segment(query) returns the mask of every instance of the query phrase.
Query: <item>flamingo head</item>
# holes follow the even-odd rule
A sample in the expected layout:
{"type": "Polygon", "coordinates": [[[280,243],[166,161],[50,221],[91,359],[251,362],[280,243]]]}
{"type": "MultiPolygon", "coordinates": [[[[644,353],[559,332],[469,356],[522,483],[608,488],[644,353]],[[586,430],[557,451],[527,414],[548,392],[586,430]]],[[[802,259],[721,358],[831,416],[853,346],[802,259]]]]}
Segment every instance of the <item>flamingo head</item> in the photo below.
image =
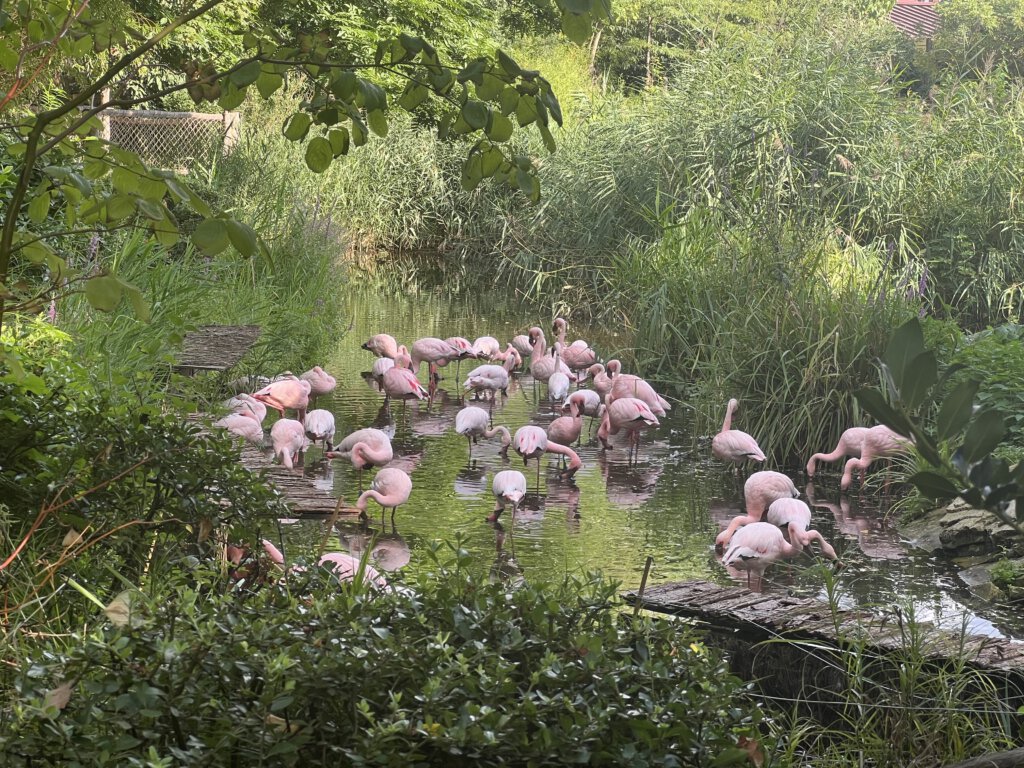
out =
{"type": "Polygon", "coordinates": [[[565,330],[567,326],[566,322],[562,317],[557,317],[553,323],[553,330],[556,334],[561,332],[565,330]]]}
{"type": "Polygon", "coordinates": [[[532,347],[537,345],[538,341],[544,338],[542,329],[538,327],[532,327],[529,331],[528,337],[529,339],[529,343],[532,347]]]}
{"type": "Polygon", "coordinates": [[[613,377],[621,372],[621,362],[616,359],[608,361],[606,368],[608,374],[613,377]]]}

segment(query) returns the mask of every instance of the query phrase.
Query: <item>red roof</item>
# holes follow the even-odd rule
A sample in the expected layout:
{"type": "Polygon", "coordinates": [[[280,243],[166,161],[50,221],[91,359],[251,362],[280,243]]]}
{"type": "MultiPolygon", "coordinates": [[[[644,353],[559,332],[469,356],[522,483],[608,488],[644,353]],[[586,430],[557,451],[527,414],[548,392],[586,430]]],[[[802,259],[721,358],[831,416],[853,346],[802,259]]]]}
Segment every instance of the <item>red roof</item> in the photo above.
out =
{"type": "Polygon", "coordinates": [[[942,23],[936,8],[938,0],[897,0],[897,1],[888,18],[899,30],[910,37],[919,38],[925,38],[932,37],[937,31],[942,23]]]}

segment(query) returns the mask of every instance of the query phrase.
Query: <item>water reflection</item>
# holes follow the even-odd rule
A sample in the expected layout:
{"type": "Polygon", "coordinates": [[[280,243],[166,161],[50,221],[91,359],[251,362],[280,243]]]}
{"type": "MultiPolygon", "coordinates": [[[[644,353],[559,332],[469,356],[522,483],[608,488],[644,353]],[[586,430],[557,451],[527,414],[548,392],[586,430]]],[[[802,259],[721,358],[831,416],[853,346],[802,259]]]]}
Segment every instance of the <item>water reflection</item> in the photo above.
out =
{"type": "MultiPolygon", "coordinates": [[[[560,477],[556,457],[543,456],[538,477],[534,462],[524,469],[519,458],[502,459],[500,439],[480,440],[470,458],[465,438],[454,433],[454,419],[464,400],[454,365],[442,370],[445,376],[430,403],[394,403],[388,408],[369,373],[375,358],[359,344],[384,329],[404,344],[423,336],[476,338],[491,334],[504,343],[533,325],[548,326],[551,318],[530,316],[522,306],[489,297],[459,299],[437,294],[390,298],[353,293],[349,305],[353,326],[323,367],[338,378],[338,388],[318,403],[335,414],[338,438],[369,425],[386,431],[392,437],[396,465],[410,474],[414,483],[411,498],[396,514],[397,531],[382,536],[380,529],[343,521],[330,533],[317,520],[279,528],[294,550],[314,549],[325,540],[354,554],[374,539],[401,553],[402,569],[427,567],[419,553],[433,540],[460,538],[464,547],[478,555],[481,571],[503,581],[556,577],[595,568],[633,588],[638,584],[646,556],[655,557],[650,583],[696,578],[746,584],[746,573],[730,575],[714,558],[713,541],[720,528],[741,511],[743,475],[734,476],[710,458],[707,439],[695,434],[687,404],[678,402],[659,428],[644,434],[637,461],[629,463],[624,435],[614,437],[612,451],[600,451],[595,433],[586,422],[577,451],[584,465],[570,481],[560,477]],[[514,519],[504,514],[498,527],[485,521],[495,506],[490,484],[497,471],[520,468],[527,477],[528,493],[514,519]]],[[[838,575],[842,600],[849,606],[892,606],[912,597],[929,616],[956,617],[973,598],[956,584],[953,570],[940,562],[908,553],[886,519],[887,505],[867,493],[856,499],[839,494],[838,473],[822,467],[816,485],[805,488],[796,470],[789,472],[813,509],[812,526],[835,545],[847,568],[838,575]]],[[[506,398],[497,398],[491,420],[514,431],[525,424],[545,425],[562,413],[527,373],[514,374],[506,398]]],[[[764,588],[822,594],[823,575],[804,554],[789,563],[777,563],[765,574],[764,588]]],[[[356,500],[357,474],[348,461],[324,462],[318,448],[306,455],[305,471],[322,488],[330,487],[350,504],[356,500]]],[[[582,328],[577,329],[606,359],[622,354],[621,339],[582,328]]],[[[1005,616],[994,622],[971,617],[978,627],[994,632],[1011,625],[1005,616]]]]}

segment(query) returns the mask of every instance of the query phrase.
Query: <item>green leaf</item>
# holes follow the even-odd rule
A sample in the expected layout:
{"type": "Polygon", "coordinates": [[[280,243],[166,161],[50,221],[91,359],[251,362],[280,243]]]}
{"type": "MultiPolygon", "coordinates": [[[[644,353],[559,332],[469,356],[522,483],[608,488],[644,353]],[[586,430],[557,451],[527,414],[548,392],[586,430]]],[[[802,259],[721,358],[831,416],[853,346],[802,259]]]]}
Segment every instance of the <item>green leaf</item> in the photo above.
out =
{"type": "Polygon", "coordinates": [[[518,124],[523,127],[537,120],[538,114],[535,97],[528,95],[522,95],[519,99],[515,109],[518,124]]]}
{"type": "Polygon", "coordinates": [[[480,153],[473,153],[466,161],[463,166],[463,171],[461,179],[461,183],[464,190],[471,191],[478,185],[483,178],[482,159],[480,153]]]}
{"type": "Polygon", "coordinates": [[[146,217],[154,221],[162,221],[165,217],[165,210],[159,203],[143,198],[137,198],[136,203],[138,210],[146,217]]]}
{"type": "Polygon", "coordinates": [[[429,95],[430,91],[426,86],[417,83],[409,82],[398,101],[398,105],[403,109],[407,111],[412,111],[425,101],[429,95]]]}
{"type": "Polygon", "coordinates": [[[40,223],[44,221],[48,215],[51,198],[49,191],[38,192],[38,194],[32,198],[27,207],[27,213],[30,220],[35,223],[40,223]]]}
{"type": "Polygon", "coordinates": [[[123,290],[120,282],[111,276],[98,276],[86,281],[84,290],[86,298],[90,305],[98,310],[108,312],[115,310],[120,302],[123,290]]]}
{"type": "Polygon", "coordinates": [[[489,73],[484,73],[482,77],[482,82],[476,87],[476,94],[478,98],[487,101],[497,98],[506,84],[501,78],[489,73]]]}
{"type": "Polygon", "coordinates": [[[331,130],[328,135],[328,139],[331,145],[332,151],[335,158],[347,154],[349,149],[350,135],[346,128],[342,127],[335,130],[331,130]]]}
{"type": "Polygon", "coordinates": [[[367,119],[370,129],[377,135],[382,138],[387,136],[388,132],[388,123],[387,118],[384,112],[380,110],[372,110],[367,113],[367,119]]]}
{"type": "Polygon", "coordinates": [[[8,72],[13,72],[17,65],[19,57],[18,52],[11,48],[6,42],[0,41],[0,68],[8,72]]]}
{"type": "Polygon", "coordinates": [[[306,165],[315,173],[322,173],[329,167],[334,156],[333,150],[329,140],[323,137],[316,137],[310,140],[306,148],[305,158],[306,165]]]}
{"type": "Polygon", "coordinates": [[[368,132],[364,123],[358,118],[352,118],[351,134],[353,144],[357,147],[363,146],[366,142],[368,138],[368,132]]]}
{"type": "Polygon", "coordinates": [[[170,247],[176,244],[180,239],[180,234],[176,224],[170,219],[165,217],[163,221],[154,224],[152,228],[155,236],[158,242],[166,247],[170,247]]]}
{"type": "Polygon", "coordinates": [[[208,256],[213,256],[221,252],[228,247],[230,241],[226,225],[222,219],[208,218],[201,222],[194,231],[191,239],[194,245],[208,256]]]}
{"type": "Polygon", "coordinates": [[[909,410],[915,409],[922,403],[937,378],[937,362],[934,352],[927,351],[915,356],[903,373],[903,382],[900,389],[900,397],[909,410]]]}
{"type": "Polygon", "coordinates": [[[282,76],[273,72],[262,72],[256,83],[257,92],[265,99],[270,98],[276,91],[282,87],[284,80],[282,76]]]}
{"type": "Polygon", "coordinates": [[[939,500],[953,498],[959,495],[959,489],[949,480],[940,474],[930,471],[922,471],[911,476],[909,480],[925,497],[939,500]]]}
{"type": "Polygon", "coordinates": [[[107,163],[100,160],[88,159],[83,163],[83,175],[88,179],[95,180],[103,177],[111,169],[107,163]]]}
{"type": "Polygon", "coordinates": [[[284,128],[284,137],[292,141],[297,141],[302,140],[306,136],[312,121],[310,116],[306,113],[302,112],[296,112],[287,119],[284,128]]]}
{"type": "Polygon", "coordinates": [[[114,189],[123,193],[133,193],[137,191],[138,185],[136,172],[120,166],[116,166],[113,170],[111,179],[114,189]]]}
{"type": "Polygon", "coordinates": [[[979,382],[967,380],[958,384],[945,400],[936,418],[936,424],[939,438],[943,440],[949,439],[960,432],[969,420],[972,412],[973,404],[979,386],[979,382]]]}
{"type": "Polygon", "coordinates": [[[127,284],[123,286],[125,293],[132,307],[134,313],[139,320],[146,323],[150,322],[151,316],[149,306],[144,297],[140,289],[133,285],[127,284]]]}
{"type": "Polygon", "coordinates": [[[590,38],[592,31],[592,27],[591,20],[589,15],[578,14],[567,12],[563,12],[561,22],[561,28],[563,33],[572,41],[581,45],[587,43],[590,38]]]}
{"type": "Polygon", "coordinates": [[[858,389],[854,394],[861,407],[882,424],[888,426],[899,434],[905,435],[912,434],[911,424],[907,417],[893,408],[878,390],[866,388],[858,389]]]}
{"type": "Polygon", "coordinates": [[[359,79],[358,84],[358,94],[356,100],[357,105],[364,107],[368,113],[376,110],[383,110],[387,108],[387,101],[385,92],[379,85],[367,80],[359,79]]]}
{"type": "Polygon", "coordinates": [[[499,49],[497,52],[499,66],[511,77],[517,77],[521,75],[523,70],[521,68],[512,58],[499,49]]]}
{"type": "Polygon", "coordinates": [[[1005,434],[1005,427],[1003,415],[999,411],[993,410],[981,412],[968,427],[961,449],[965,460],[968,464],[973,464],[989,454],[1001,441],[1005,434]]]}
{"type": "Polygon", "coordinates": [[[155,202],[160,202],[164,197],[168,188],[166,183],[163,179],[150,177],[145,175],[139,175],[136,180],[137,182],[137,193],[146,199],[155,202]]]}
{"type": "Polygon", "coordinates": [[[227,228],[229,239],[232,245],[240,254],[246,257],[252,257],[258,252],[258,241],[254,230],[249,225],[229,218],[225,223],[227,228]]]}
{"type": "Polygon", "coordinates": [[[481,168],[483,176],[488,178],[494,175],[500,168],[505,161],[503,153],[495,147],[491,147],[482,153],[482,163],[481,168]]]}
{"type": "Polygon", "coordinates": [[[246,91],[245,87],[239,88],[232,83],[228,83],[218,101],[218,104],[223,110],[228,111],[234,110],[240,106],[245,100],[246,91]]]}
{"type": "Polygon", "coordinates": [[[112,221],[118,221],[131,215],[135,212],[136,200],[131,195],[123,194],[112,195],[106,203],[107,220],[112,221]]]}
{"type": "Polygon", "coordinates": [[[461,115],[464,121],[474,130],[478,130],[483,128],[488,124],[489,108],[483,102],[471,99],[464,104],[461,111],[461,115]]]}
{"type": "Polygon", "coordinates": [[[543,124],[537,124],[542,137],[543,142],[548,151],[552,153],[556,152],[556,145],[553,137],[547,126],[543,124]]]}
{"type": "Polygon", "coordinates": [[[243,88],[257,81],[262,76],[262,67],[259,61],[249,61],[233,72],[229,76],[229,81],[239,88],[243,88]]]}
{"type": "Polygon", "coordinates": [[[499,101],[502,114],[507,115],[513,112],[517,106],[521,95],[515,87],[511,86],[506,86],[501,92],[499,101]]]}
{"type": "Polygon", "coordinates": [[[332,93],[338,98],[347,101],[354,95],[358,79],[352,71],[347,70],[342,72],[332,80],[329,86],[332,93]]]}
{"type": "Polygon", "coordinates": [[[506,117],[502,114],[491,111],[491,122],[486,131],[488,138],[495,142],[503,142],[510,139],[514,131],[513,123],[506,117]]]}
{"type": "Polygon", "coordinates": [[[902,393],[904,386],[904,377],[912,361],[925,351],[923,333],[918,318],[912,318],[897,329],[893,334],[886,349],[883,359],[892,374],[894,382],[902,393]]]}

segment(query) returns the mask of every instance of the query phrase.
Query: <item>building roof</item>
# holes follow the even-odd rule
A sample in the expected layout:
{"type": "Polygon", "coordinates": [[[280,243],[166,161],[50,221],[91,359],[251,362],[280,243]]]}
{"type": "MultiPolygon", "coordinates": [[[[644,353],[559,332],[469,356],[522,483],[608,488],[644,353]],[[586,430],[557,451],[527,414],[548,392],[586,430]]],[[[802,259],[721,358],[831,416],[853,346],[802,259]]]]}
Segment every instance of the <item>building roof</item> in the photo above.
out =
{"type": "Polygon", "coordinates": [[[934,36],[941,25],[941,20],[936,8],[938,0],[897,0],[888,18],[899,30],[908,36],[915,38],[928,38],[934,36]]]}

